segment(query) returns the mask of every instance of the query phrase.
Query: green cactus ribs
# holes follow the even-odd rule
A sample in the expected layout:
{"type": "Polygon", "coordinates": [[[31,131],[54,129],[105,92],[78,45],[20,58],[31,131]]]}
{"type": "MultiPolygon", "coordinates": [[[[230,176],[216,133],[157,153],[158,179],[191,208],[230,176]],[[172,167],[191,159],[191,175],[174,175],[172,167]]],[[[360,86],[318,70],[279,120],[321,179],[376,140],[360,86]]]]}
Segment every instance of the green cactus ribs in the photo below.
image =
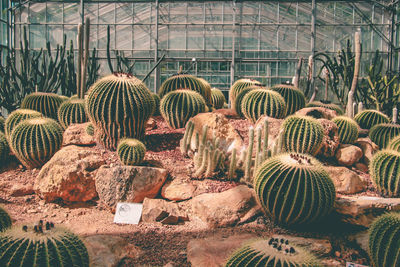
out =
{"type": "Polygon", "coordinates": [[[42,166],[45,163],[58,151],[61,146],[63,137],[63,129],[57,122],[49,118],[31,118],[33,119],[28,119],[18,124],[13,131],[10,138],[10,145],[13,152],[25,167],[30,168],[34,168],[42,166]]]}
{"type": "Polygon", "coordinates": [[[328,103],[319,101],[314,101],[307,104],[306,107],[319,107],[328,109],[336,111],[337,115],[343,115],[344,113],[344,112],[341,107],[337,105],[332,103],[328,103]]]}
{"type": "Polygon", "coordinates": [[[379,217],[374,221],[370,227],[369,232],[369,253],[373,267],[389,267],[400,266],[400,242],[399,244],[400,236],[400,214],[395,212],[383,215],[379,217]]]}
{"type": "Polygon", "coordinates": [[[142,81],[129,74],[119,73],[115,73],[99,80],[91,86],[88,93],[86,103],[86,110],[90,120],[94,126],[97,140],[108,149],[116,150],[119,139],[124,137],[129,138],[143,139],[145,134],[145,125],[148,119],[150,118],[154,111],[155,102],[150,92],[142,81]]]}
{"type": "Polygon", "coordinates": [[[370,129],[374,126],[378,124],[385,123],[389,123],[390,121],[389,117],[384,114],[383,113],[376,110],[365,110],[355,115],[354,119],[362,129],[370,129]]]}
{"type": "Polygon", "coordinates": [[[8,230],[0,234],[0,249],[1,253],[0,260],[0,266],[59,266],[84,267],[89,266],[89,256],[85,246],[78,236],[63,228],[54,226],[53,222],[43,222],[42,220],[34,225],[29,225],[15,226],[8,230]]]}
{"type": "Polygon", "coordinates": [[[219,109],[223,108],[224,105],[226,101],[225,102],[225,97],[221,90],[220,90],[216,88],[213,88],[211,89],[212,103],[215,109],[219,109]]]}
{"type": "Polygon", "coordinates": [[[5,132],[7,139],[9,139],[11,135],[13,129],[21,122],[27,119],[34,118],[42,117],[43,116],[41,113],[34,110],[28,109],[20,109],[13,111],[7,118],[7,119],[5,123],[5,132]]]}
{"type": "Polygon", "coordinates": [[[226,264],[226,267],[235,267],[250,266],[254,267],[275,266],[292,266],[313,267],[322,266],[317,257],[283,237],[277,236],[276,237],[272,237],[267,240],[262,239],[258,240],[254,240],[243,246],[231,255],[226,264]]]}
{"type": "Polygon", "coordinates": [[[77,123],[83,123],[88,121],[88,120],[85,109],[85,100],[83,99],[76,98],[65,101],[64,101],[59,108],[58,113],[58,120],[65,130],[69,125],[77,123]]]}
{"type": "Polygon", "coordinates": [[[260,87],[255,86],[251,86],[241,90],[241,91],[236,97],[234,102],[231,103],[233,109],[235,110],[239,117],[244,118],[244,114],[242,112],[241,108],[243,99],[245,95],[249,92],[254,89],[259,89],[260,87]]]}
{"type": "Polygon", "coordinates": [[[10,217],[8,213],[1,207],[0,208],[0,232],[2,232],[10,228],[12,224],[11,218],[10,217]]]}
{"type": "Polygon", "coordinates": [[[266,213],[276,222],[285,226],[301,225],[315,222],[320,220],[330,213],[333,207],[335,196],[335,188],[332,181],[320,162],[316,159],[309,155],[296,153],[280,154],[270,158],[262,163],[254,175],[254,187],[260,203],[266,213]]]}
{"type": "MultiPolygon", "coordinates": [[[[240,79],[236,81],[235,82],[232,86],[229,91],[229,98],[231,102],[232,108],[232,109],[236,110],[236,103],[235,101],[237,96],[245,89],[252,86],[256,86],[261,87],[262,85],[261,83],[256,80],[248,79],[240,79]]],[[[240,110],[240,105],[239,108],[240,110]]]]}
{"type": "Polygon", "coordinates": [[[392,139],[391,140],[387,148],[391,150],[394,150],[400,152],[400,135],[397,136],[392,139]]]}
{"type": "Polygon", "coordinates": [[[46,117],[48,117],[57,120],[57,115],[58,109],[64,100],[58,95],[51,93],[36,92],[30,94],[25,97],[21,104],[21,108],[35,110],[41,113],[46,117]]]}
{"type": "Polygon", "coordinates": [[[146,148],[144,144],[138,140],[136,139],[128,138],[124,138],[126,139],[121,139],[121,140],[118,146],[117,153],[121,162],[125,165],[136,166],[134,165],[139,165],[143,160],[146,152],[146,148]]]}
{"type": "Polygon", "coordinates": [[[301,91],[296,87],[291,85],[282,84],[280,85],[276,85],[271,88],[271,90],[273,90],[279,93],[284,99],[286,103],[286,112],[285,116],[288,116],[305,107],[306,102],[305,97],[303,92],[301,91]]]}
{"type": "Polygon", "coordinates": [[[0,167],[2,167],[5,163],[5,162],[9,155],[10,150],[9,149],[9,144],[8,144],[6,136],[5,137],[4,133],[0,132],[0,167]]]}
{"type": "Polygon", "coordinates": [[[383,150],[376,153],[373,157],[370,163],[369,167],[369,171],[372,180],[375,186],[380,193],[386,196],[391,197],[400,197],[400,152],[389,150],[383,150]]]}
{"type": "Polygon", "coordinates": [[[400,125],[396,124],[384,123],[380,124],[378,124],[374,126],[370,129],[369,134],[370,139],[382,149],[386,148],[390,141],[395,137],[399,135],[400,135],[400,125]]]}
{"type": "Polygon", "coordinates": [[[354,143],[356,139],[357,139],[359,134],[358,127],[357,123],[352,119],[348,117],[344,116],[338,116],[331,120],[338,126],[338,129],[339,139],[342,144],[350,144],[354,143]]]}
{"type": "Polygon", "coordinates": [[[155,104],[155,108],[154,109],[153,116],[159,116],[160,114],[160,98],[157,94],[153,93],[152,94],[155,104]]]}

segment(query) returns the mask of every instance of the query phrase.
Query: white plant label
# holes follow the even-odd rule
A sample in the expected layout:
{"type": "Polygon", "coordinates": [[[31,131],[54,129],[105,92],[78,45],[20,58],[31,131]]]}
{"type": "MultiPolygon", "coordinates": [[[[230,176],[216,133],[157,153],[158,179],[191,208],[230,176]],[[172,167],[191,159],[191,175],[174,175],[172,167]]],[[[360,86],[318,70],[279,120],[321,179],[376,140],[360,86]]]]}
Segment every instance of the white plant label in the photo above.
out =
{"type": "Polygon", "coordinates": [[[123,224],[138,224],[140,220],[142,212],[143,204],[141,203],[117,203],[116,211],[115,214],[114,219],[114,223],[123,224]]]}

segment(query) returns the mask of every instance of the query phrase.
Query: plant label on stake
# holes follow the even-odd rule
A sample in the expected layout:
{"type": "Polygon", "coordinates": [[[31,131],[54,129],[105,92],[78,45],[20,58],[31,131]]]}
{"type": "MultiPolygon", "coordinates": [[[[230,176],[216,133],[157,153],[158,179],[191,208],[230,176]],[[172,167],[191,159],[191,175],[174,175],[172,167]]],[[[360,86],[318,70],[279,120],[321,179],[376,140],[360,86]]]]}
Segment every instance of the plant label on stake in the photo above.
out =
{"type": "Polygon", "coordinates": [[[142,203],[117,203],[116,211],[115,214],[114,219],[114,223],[123,224],[138,224],[141,217],[143,205],[142,203]]]}

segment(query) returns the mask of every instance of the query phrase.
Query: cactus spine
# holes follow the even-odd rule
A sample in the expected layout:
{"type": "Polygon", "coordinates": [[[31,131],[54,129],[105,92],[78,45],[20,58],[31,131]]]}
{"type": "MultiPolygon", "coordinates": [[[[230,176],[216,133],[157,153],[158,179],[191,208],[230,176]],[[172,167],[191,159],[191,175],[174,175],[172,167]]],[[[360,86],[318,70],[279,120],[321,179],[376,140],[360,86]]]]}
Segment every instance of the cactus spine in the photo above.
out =
{"type": "Polygon", "coordinates": [[[211,88],[211,91],[212,103],[215,109],[219,109],[223,108],[224,105],[226,101],[225,102],[225,97],[221,90],[220,90],[216,88],[211,88]]]}
{"type": "Polygon", "coordinates": [[[331,103],[323,103],[319,101],[314,101],[307,104],[306,107],[320,107],[336,111],[337,115],[343,115],[344,113],[344,112],[341,107],[335,104],[331,103]]]}
{"type": "Polygon", "coordinates": [[[339,139],[342,144],[351,144],[355,142],[355,141],[358,137],[359,132],[357,123],[352,119],[348,117],[344,116],[338,116],[331,120],[338,126],[338,129],[339,139]]]}
{"type": "Polygon", "coordinates": [[[5,134],[8,140],[10,137],[13,129],[21,122],[27,119],[33,118],[42,117],[42,113],[33,110],[27,109],[20,109],[13,111],[8,117],[5,123],[5,134]]]}
{"type": "Polygon", "coordinates": [[[288,116],[305,107],[306,102],[305,98],[304,93],[297,88],[291,85],[282,84],[280,85],[276,85],[271,88],[273,90],[277,92],[284,98],[286,105],[286,111],[285,116],[288,116]]]}
{"type": "Polygon", "coordinates": [[[370,129],[369,134],[370,139],[382,149],[386,148],[389,143],[391,139],[399,135],[400,135],[400,125],[396,124],[382,123],[383,124],[378,124],[374,126],[370,129]]]}
{"type": "Polygon", "coordinates": [[[36,92],[30,94],[25,97],[21,104],[21,109],[29,109],[37,111],[41,113],[46,117],[51,118],[57,120],[57,115],[58,109],[64,100],[59,96],[55,94],[51,93],[36,92]]]}
{"type": "MultiPolygon", "coordinates": [[[[230,89],[229,94],[229,101],[230,99],[232,109],[236,110],[236,98],[243,90],[247,88],[255,85],[257,86],[261,86],[261,83],[255,80],[247,79],[240,79],[235,82],[230,89]]],[[[241,109],[240,105],[239,108],[240,109],[241,109]]]]}
{"type": "Polygon", "coordinates": [[[2,232],[10,228],[12,224],[11,218],[10,217],[8,213],[1,207],[0,208],[0,232],[2,232]]]}
{"type": "Polygon", "coordinates": [[[5,135],[3,132],[0,132],[0,167],[5,164],[5,162],[9,155],[9,147],[6,136],[5,135]]]}
{"type": "Polygon", "coordinates": [[[142,163],[146,152],[146,148],[144,144],[138,140],[136,139],[130,138],[126,138],[120,140],[117,150],[117,153],[121,162],[125,165],[133,166],[138,165],[142,163]]]}
{"type": "Polygon", "coordinates": [[[394,150],[400,152],[400,135],[397,136],[392,139],[391,140],[387,148],[387,149],[392,150],[394,150]]]}
{"type": "Polygon", "coordinates": [[[83,123],[88,121],[88,118],[85,109],[85,99],[75,98],[67,101],[64,101],[59,108],[58,113],[58,120],[64,129],[66,129],[69,125],[77,123],[83,123]]]}
{"type": "Polygon", "coordinates": [[[389,123],[390,119],[384,114],[383,113],[376,110],[365,110],[355,115],[354,119],[362,129],[370,129],[374,126],[378,124],[385,123],[389,123]]]}
{"type": "Polygon", "coordinates": [[[380,193],[386,196],[393,197],[400,197],[400,152],[389,150],[383,150],[376,153],[373,157],[369,165],[369,171],[372,180],[375,186],[380,193]]]}

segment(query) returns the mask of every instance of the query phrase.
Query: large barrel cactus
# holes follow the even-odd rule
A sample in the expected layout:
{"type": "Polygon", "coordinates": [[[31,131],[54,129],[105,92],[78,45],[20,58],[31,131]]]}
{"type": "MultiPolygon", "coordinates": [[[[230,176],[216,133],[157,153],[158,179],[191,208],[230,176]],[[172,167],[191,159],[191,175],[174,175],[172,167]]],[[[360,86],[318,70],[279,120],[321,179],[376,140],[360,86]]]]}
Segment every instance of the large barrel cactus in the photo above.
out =
{"type": "Polygon", "coordinates": [[[36,92],[28,95],[24,98],[21,104],[21,109],[28,109],[35,110],[41,113],[46,117],[51,118],[57,120],[58,116],[58,109],[64,100],[59,95],[51,93],[36,92]]]}
{"type": "Polygon", "coordinates": [[[373,157],[369,165],[369,171],[372,180],[375,186],[380,193],[386,196],[393,197],[400,197],[400,152],[395,151],[391,150],[383,150],[376,153],[373,157]]]}
{"type": "Polygon", "coordinates": [[[7,139],[9,139],[13,129],[21,122],[27,119],[34,118],[42,117],[43,115],[39,112],[34,110],[28,109],[20,109],[13,111],[7,118],[7,119],[5,123],[5,132],[7,139]]]}
{"type": "Polygon", "coordinates": [[[138,140],[137,139],[129,138],[124,138],[126,139],[121,139],[121,140],[118,146],[117,153],[121,162],[125,165],[135,166],[136,165],[140,164],[143,160],[146,152],[146,148],[144,144],[138,140]]]}
{"type": "Polygon", "coordinates": [[[13,152],[23,165],[29,168],[34,168],[42,166],[45,163],[58,151],[62,144],[63,134],[63,129],[57,122],[49,118],[33,118],[25,120],[17,125],[12,132],[10,139],[10,145],[13,152]]]}
{"type": "Polygon", "coordinates": [[[267,266],[276,267],[280,266],[285,267],[323,267],[318,258],[309,252],[286,239],[279,236],[274,236],[267,240],[263,239],[258,240],[254,240],[244,245],[230,256],[225,266],[228,267],[242,267],[246,266],[257,267],[265,267],[267,266]]]}
{"type": "Polygon", "coordinates": [[[335,187],[329,175],[324,169],[321,163],[313,157],[307,154],[293,153],[288,154],[284,153],[268,159],[258,168],[254,176],[254,187],[260,203],[267,214],[275,221],[286,226],[311,223],[320,220],[331,212],[335,198],[335,187]]]}
{"type": "Polygon", "coordinates": [[[183,89],[191,90],[199,93],[204,99],[207,105],[211,107],[212,106],[211,93],[211,87],[206,85],[203,81],[196,77],[191,75],[185,74],[179,74],[171,77],[164,81],[161,86],[159,90],[159,95],[161,99],[167,94],[172,91],[183,89]]]}
{"type": "Polygon", "coordinates": [[[225,97],[221,90],[220,90],[216,88],[212,88],[211,90],[212,102],[213,106],[215,109],[219,109],[223,108],[224,105],[226,101],[225,102],[225,97]]]}
{"type": "Polygon", "coordinates": [[[377,267],[391,267],[400,266],[400,213],[392,213],[384,214],[376,219],[372,224],[369,229],[369,253],[371,260],[372,266],[377,267]]]}
{"type": "Polygon", "coordinates": [[[374,126],[370,129],[369,134],[370,139],[382,149],[386,148],[389,143],[391,139],[399,135],[400,135],[400,125],[396,124],[384,123],[380,124],[378,124],[374,126]]]}
{"type": "Polygon", "coordinates": [[[359,134],[358,127],[357,123],[352,119],[348,117],[344,116],[338,116],[331,120],[338,126],[338,131],[339,139],[342,144],[350,144],[354,143],[356,139],[357,139],[359,134]]]}
{"type": "Polygon", "coordinates": [[[234,104],[233,102],[231,103],[232,109],[234,109],[238,115],[239,117],[244,118],[244,116],[242,112],[241,105],[242,105],[242,101],[245,95],[252,90],[261,88],[257,86],[251,86],[241,90],[241,92],[236,96],[234,104]]]}
{"type": "Polygon", "coordinates": [[[85,99],[75,98],[63,102],[59,108],[58,113],[58,120],[65,130],[69,125],[77,123],[84,123],[88,121],[88,118],[85,109],[85,99]]]}
{"type": "Polygon", "coordinates": [[[4,164],[9,155],[9,147],[6,136],[5,135],[3,132],[0,132],[0,167],[4,164]]]}
{"type": "Polygon", "coordinates": [[[395,137],[389,142],[389,143],[387,147],[387,149],[394,150],[400,152],[400,135],[399,135],[395,137]]]}
{"type": "Polygon", "coordinates": [[[61,266],[80,267],[84,267],[89,266],[89,256],[85,246],[78,236],[63,228],[55,227],[53,223],[48,222],[44,223],[41,220],[38,224],[32,225],[14,226],[10,229],[0,234],[0,266],[16,266],[39,267],[61,266]]]}
{"type": "Polygon", "coordinates": [[[337,115],[343,115],[344,113],[341,107],[333,103],[325,103],[318,101],[314,101],[307,104],[306,107],[320,107],[336,111],[337,115]]]}
{"type": "Polygon", "coordinates": [[[318,152],[322,143],[324,135],[324,131],[323,127],[319,121],[313,118],[308,116],[292,115],[285,119],[282,125],[283,130],[282,135],[282,144],[284,150],[302,153],[307,153],[315,156],[318,152]]]}
{"type": "Polygon", "coordinates": [[[241,104],[241,108],[243,115],[254,123],[263,115],[275,118],[283,118],[286,112],[286,107],[285,102],[282,96],[278,93],[274,91],[266,89],[257,89],[249,91],[244,97],[241,104]]]}
{"type": "MultiPolygon", "coordinates": [[[[236,98],[242,91],[243,90],[247,88],[255,85],[261,87],[262,85],[259,81],[250,79],[240,79],[236,81],[235,82],[231,87],[229,91],[229,101],[230,99],[232,109],[236,110],[236,106],[235,102],[236,98]]],[[[241,108],[240,106],[239,109],[241,108]]]]}
{"type": "Polygon", "coordinates": [[[273,90],[279,93],[284,98],[286,105],[286,112],[285,116],[288,116],[305,107],[306,101],[305,97],[303,92],[301,91],[296,87],[291,85],[281,84],[280,85],[276,85],[271,88],[273,90]]]}
{"type": "Polygon", "coordinates": [[[185,127],[187,121],[192,117],[196,115],[205,111],[206,105],[204,100],[199,93],[189,90],[178,90],[170,92],[161,99],[160,107],[160,111],[162,116],[167,122],[170,127],[176,129],[185,127]]]}
{"type": "Polygon", "coordinates": [[[96,136],[99,142],[109,149],[116,150],[120,138],[125,137],[129,137],[139,139],[143,139],[145,134],[145,126],[147,121],[153,113],[155,104],[151,93],[142,81],[129,74],[116,73],[102,78],[92,85],[89,90],[86,102],[86,110],[90,120],[94,125],[96,136]]]}
{"type": "Polygon", "coordinates": [[[10,217],[8,213],[1,207],[0,208],[0,232],[2,232],[10,228],[12,224],[11,218],[10,217]]]}
{"type": "Polygon", "coordinates": [[[387,116],[381,112],[376,110],[365,110],[355,115],[354,119],[362,129],[370,129],[374,126],[378,124],[385,123],[389,123],[390,121],[389,117],[387,116]]]}

